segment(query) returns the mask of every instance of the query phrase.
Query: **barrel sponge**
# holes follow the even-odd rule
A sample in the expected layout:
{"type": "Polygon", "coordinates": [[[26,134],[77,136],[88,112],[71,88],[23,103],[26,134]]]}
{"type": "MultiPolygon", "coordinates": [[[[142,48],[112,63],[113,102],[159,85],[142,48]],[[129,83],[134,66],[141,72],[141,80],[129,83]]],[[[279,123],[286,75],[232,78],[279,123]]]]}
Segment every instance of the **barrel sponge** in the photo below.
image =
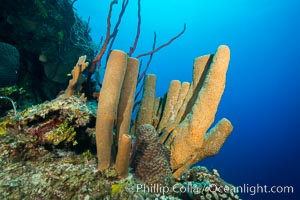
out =
{"type": "Polygon", "coordinates": [[[148,124],[144,124],[137,128],[136,138],[134,142],[133,152],[132,157],[132,167],[134,170],[137,179],[142,182],[148,185],[155,184],[164,184],[166,179],[172,177],[172,173],[171,168],[169,162],[169,156],[170,156],[169,152],[163,145],[159,140],[157,131],[152,125],[148,124]]]}

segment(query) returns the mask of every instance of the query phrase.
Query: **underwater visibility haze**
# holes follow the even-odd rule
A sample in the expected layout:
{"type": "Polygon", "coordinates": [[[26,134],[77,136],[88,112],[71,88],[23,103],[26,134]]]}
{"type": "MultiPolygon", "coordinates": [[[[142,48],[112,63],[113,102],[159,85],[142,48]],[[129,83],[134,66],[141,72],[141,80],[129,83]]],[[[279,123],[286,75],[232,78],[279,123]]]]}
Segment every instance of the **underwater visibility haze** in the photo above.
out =
{"type": "MultiPolygon", "coordinates": [[[[300,2],[296,0],[225,0],[196,0],[151,1],[141,0],[141,21],[140,34],[135,52],[132,57],[152,50],[154,31],[156,35],[156,47],[167,42],[183,30],[186,23],[186,31],[169,45],[154,53],[147,74],[156,74],[156,97],[164,97],[173,79],[194,84],[193,70],[194,60],[200,56],[214,54],[207,63],[212,62],[211,66],[221,66],[216,60],[225,60],[229,57],[218,56],[230,50],[230,60],[226,77],[226,85],[212,125],[218,127],[217,122],[225,117],[230,120],[234,130],[224,137],[225,145],[215,145],[221,150],[212,157],[205,156],[199,161],[186,166],[205,166],[207,170],[200,168],[201,173],[208,173],[212,171],[220,176],[227,184],[218,179],[215,183],[242,187],[248,191],[239,192],[238,196],[242,199],[269,200],[299,199],[299,159],[300,148],[299,144],[300,82],[300,22],[300,2]]],[[[88,160],[93,156],[93,162],[86,161],[88,167],[96,165],[95,157],[97,144],[99,161],[99,139],[95,138],[95,126],[112,132],[108,127],[115,126],[109,115],[118,111],[109,103],[103,105],[104,111],[99,109],[96,119],[97,103],[93,102],[83,106],[81,100],[73,97],[75,88],[69,85],[76,79],[74,85],[80,82],[81,73],[88,67],[86,60],[91,64],[99,51],[98,45],[103,35],[104,44],[107,27],[107,17],[112,0],[78,0],[72,1],[72,7],[78,14],[78,29],[73,26],[70,36],[63,27],[65,22],[58,17],[54,20],[60,20],[56,33],[49,36],[57,39],[53,47],[46,42],[41,42],[36,54],[20,49],[21,42],[15,41],[4,33],[0,34],[0,42],[14,45],[19,50],[21,63],[18,75],[24,78],[16,80],[12,72],[9,80],[0,64],[0,85],[8,80],[26,90],[26,84],[42,85],[39,89],[26,96],[23,91],[17,93],[36,103],[21,106],[28,110],[32,104],[38,104],[34,111],[18,110],[22,115],[18,120],[22,126],[32,126],[24,132],[39,136],[39,142],[51,141],[51,145],[46,144],[46,149],[62,157],[59,150],[54,150],[63,141],[75,143],[87,142],[75,151],[82,153],[88,160]],[[32,125],[50,113],[60,116],[38,125],[32,125]],[[30,62],[30,66],[40,65],[44,71],[31,67],[22,68],[22,62],[27,64],[30,56],[35,57],[36,61],[30,62]],[[57,132],[67,133],[59,139],[55,139],[55,131],[48,133],[48,124],[57,128],[57,132]],[[79,139],[75,132],[84,128],[88,130],[89,138],[79,139]],[[67,88],[64,95],[71,94],[69,100],[60,99],[58,88],[67,88]],[[25,74],[30,74],[39,77],[46,76],[43,80],[27,80],[25,74]],[[60,120],[62,116],[67,118],[74,127],[60,120]],[[90,144],[95,146],[91,151],[85,151],[90,144]],[[43,101],[56,99],[52,105],[43,101]],[[45,131],[48,135],[40,136],[39,131],[45,131]],[[58,65],[69,67],[59,71],[58,65]],[[87,35],[81,34],[87,25],[87,35]],[[63,41],[65,37],[71,38],[69,43],[63,41]],[[88,48],[84,45],[92,43],[96,45],[88,48]],[[35,117],[28,116],[30,112],[36,112],[35,117]],[[45,79],[53,81],[53,83],[45,83],[45,79]],[[84,55],[88,57],[80,57],[76,65],[77,58],[84,55]],[[59,52],[57,56],[51,52],[59,52]]],[[[112,48],[126,52],[130,51],[136,37],[138,18],[138,0],[129,0],[112,48]]],[[[116,160],[116,172],[106,173],[103,177],[99,174],[101,180],[114,180],[117,173],[120,179],[128,176],[128,168],[118,166],[120,156],[126,157],[126,153],[119,155],[119,149],[131,151],[124,145],[133,142],[138,149],[142,140],[160,143],[154,135],[156,130],[146,126],[131,128],[138,133],[150,134],[143,137],[138,135],[135,141],[128,142],[125,137],[120,139],[124,142],[111,152],[112,159],[116,160]]],[[[171,145],[166,145],[172,154],[165,156],[165,147],[152,149],[144,152],[154,152],[161,156],[158,167],[162,174],[176,177],[182,167],[174,167],[177,158],[175,154],[180,151],[171,145]],[[163,163],[170,168],[159,168],[163,163]]],[[[100,90],[99,103],[100,108],[100,99],[117,99],[117,94],[108,92],[104,88],[117,82],[122,70],[105,71],[106,55],[101,60],[99,73],[104,92],[100,90]],[[108,73],[114,77],[105,82],[108,73]]],[[[0,26],[9,27],[19,23],[26,24],[27,28],[24,34],[20,36],[33,37],[32,30],[36,30],[36,21],[27,19],[21,20],[12,14],[3,14],[0,19],[5,21],[0,26]]],[[[150,172],[139,168],[139,161],[146,158],[138,154],[134,162],[135,174],[148,185],[156,182],[152,179],[142,176],[150,172]]],[[[44,15],[40,14],[47,24],[51,15],[45,3],[49,1],[35,1],[39,11],[45,9],[44,15]]],[[[117,4],[113,5],[111,23],[113,27],[117,21],[123,2],[119,0],[117,4]]],[[[118,194],[124,188],[124,184],[135,184],[129,177],[127,182],[114,182],[111,187],[113,194],[118,194]]],[[[210,67],[204,80],[218,82],[208,73],[214,70],[210,67]]],[[[195,99],[191,116],[197,118],[196,112],[197,102],[195,99]]],[[[142,57],[143,61],[140,72],[144,70],[149,57],[142,57]]],[[[114,50],[111,56],[121,57],[126,55],[114,50]]],[[[190,122],[186,115],[192,110],[187,108],[182,119],[190,122]]],[[[194,193],[180,198],[198,199],[194,193]]],[[[64,14],[59,15],[62,19],[67,19],[67,12],[59,7],[64,14]]],[[[116,125],[114,137],[119,137],[119,125],[116,125]]],[[[8,96],[17,102],[23,101],[12,96],[0,94],[0,96],[8,96]]],[[[9,132],[4,134],[0,128],[0,137],[8,137],[9,132]]],[[[137,109],[131,118],[140,118],[137,109]]],[[[146,75],[149,86],[154,78],[146,75]]],[[[190,170],[190,176],[194,177],[199,172],[190,170]]],[[[179,136],[185,129],[179,123],[179,136]]],[[[146,96],[138,95],[142,105],[146,96]]],[[[13,108],[3,103],[0,109],[13,108]]],[[[80,176],[70,167],[71,175],[80,176]]],[[[110,145],[108,150],[102,147],[101,152],[112,151],[110,145]]],[[[112,88],[121,91],[121,84],[112,88]]],[[[177,143],[183,154],[187,151],[177,143]]],[[[128,59],[127,63],[132,62],[135,66],[137,61],[128,59]]],[[[102,198],[109,193],[94,195],[102,198]]],[[[8,187],[2,180],[0,187],[8,187]]],[[[107,187],[103,182],[96,187],[107,187]]],[[[51,1],[54,5],[64,1],[51,1]]],[[[14,114],[6,112],[1,117],[14,114]]],[[[46,155],[43,150],[36,155],[46,155]]],[[[119,60],[115,62],[121,66],[123,62],[119,60]]],[[[10,123],[3,120],[1,126],[10,123]]],[[[167,126],[158,131],[166,131],[167,126]]],[[[194,154],[185,156],[193,158],[194,154]]],[[[232,199],[238,199],[233,194],[232,199]]],[[[112,145],[118,146],[115,141],[112,145]]]]}

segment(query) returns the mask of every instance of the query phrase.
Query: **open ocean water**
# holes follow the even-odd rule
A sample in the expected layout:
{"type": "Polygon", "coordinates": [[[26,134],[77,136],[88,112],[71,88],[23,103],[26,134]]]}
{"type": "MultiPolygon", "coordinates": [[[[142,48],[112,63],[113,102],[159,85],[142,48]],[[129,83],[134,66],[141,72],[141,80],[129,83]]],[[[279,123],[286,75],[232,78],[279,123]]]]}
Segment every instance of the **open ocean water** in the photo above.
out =
{"type": "MultiPolygon", "coordinates": [[[[181,31],[184,23],[188,26],[183,36],[154,55],[149,72],[157,74],[157,96],[162,96],[167,90],[171,80],[191,81],[193,59],[199,56],[214,52],[219,45],[225,44],[231,48],[231,59],[227,76],[226,88],[216,116],[216,121],[225,116],[232,121],[234,130],[217,156],[203,160],[199,164],[211,169],[215,168],[225,180],[246,190],[240,196],[244,199],[269,200],[295,200],[300,199],[299,186],[299,152],[300,88],[300,21],[300,1],[294,0],[211,0],[184,0],[162,1],[154,0],[150,1],[142,0],[141,6],[142,25],[140,39],[137,47],[136,54],[142,53],[151,50],[154,30],[157,34],[157,45],[164,43],[181,31]]],[[[80,15],[86,20],[90,17],[91,34],[95,42],[99,42],[101,36],[105,35],[106,27],[106,17],[110,1],[88,0],[80,0],[74,4],[80,15]]],[[[114,48],[128,51],[134,40],[137,24],[137,0],[131,0],[124,16],[114,48]]],[[[116,20],[122,1],[114,7],[112,23],[116,20]]]]}

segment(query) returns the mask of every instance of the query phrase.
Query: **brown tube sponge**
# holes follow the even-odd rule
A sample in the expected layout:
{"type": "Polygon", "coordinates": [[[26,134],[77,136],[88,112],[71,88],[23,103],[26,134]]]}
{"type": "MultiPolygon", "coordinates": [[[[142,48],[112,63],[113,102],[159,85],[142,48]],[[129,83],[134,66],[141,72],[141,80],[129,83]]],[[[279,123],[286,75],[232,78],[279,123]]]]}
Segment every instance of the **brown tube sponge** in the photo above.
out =
{"type": "Polygon", "coordinates": [[[104,170],[110,168],[111,156],[111,150],[113,134],[113,130],[114,122],[116,119],[118,105],[119,103],[120,93],[122,86],[127,65],[127,53],[117,50],[113,50],[110,55],[108,60],[104,78],[98,102],[98,106],[96,124],[96,140],[98,160],[98,170],[104,170]]]}
{"type": "Polygon", "coordinates": [[[162,110],[161,108],[162,98],[156,98],[154,103],[153,112],[152,118],[153,120],[152,125],[156,128],[160,120],[161,114],[161,110],[162,110]]]}
{"type": "Polygon", "coordinates": [[[207,157],[212,156],[217,154],[227,138],[229,136],[233,129],[233,127],[229,120],[225,118],[223,118],[207,133],[204,139],[203,144],[199,151],[195,152],[192,159],[190,159],[180,167],[173,173],[173,177],[180,179],[181,175],[186,171],[193,165],[199,161],[207,157]]]}
{"type": "Polygon", "coordinates": [[[222,118],[206,135],[203,144],[201,148],[201,151],[198,152],[197,159],[201,160],[209,156],[212,156],[217,154],[227,138],[229,136],[233,129],[233,127],[229,120],[225,118],[222,118]]]}
{"type": "Polygon", "coordinates": [[[226,76],[227,71],[230,58],[230,51],[227,46],[223,45],[218,48],[216,54],[215,54],[207,75],[204,81],[204,83],[197,98],[195,105],[193,107],[191,114],[190,137],[196,139],[202,139],[208,129],[214,121],[214,118],[220,101],[225,88],[226,76]]]}
{"type": "Polygon", "coordinates": [[[226,75],[230,58],[230,52],[227,46],[222,45],[218,49],[209,68],[200,91],[194,104],[191,111],[173,132],[176,136],[173,140],[170,147],[171,151],[171,165],[173,170],[176,171],[176,170],[186,166],[187,163],[193,163],[198,161],[198,152],[200,151],[204,141],[204,137],[206,132],[214,121],[214,118],[222,95],[225,87],[226,75]]]}
{"type": "Polygon", "coordinates": [[[186,86],[186,90],[188,87],[188,90],[183,101],[180,106],[178,111],[174,122],[168,125],[168,126],[164,131],[162,136],[161,137],[161,141],[164,142],[167,147],[170,148],[170,144],[173,140],[176,135],[177,132],[173,132],[172,136],[170,133],[180,122],[184,120],[184,119],[190,111],[191,112],[193,105],[194,105],[201,88],[203,84],[204,80],[213,57],[213,55],[209,54],[207,55],[201,56],[197,58],[194,60],[193,71],[192,82],[189,87],[186,86]]]}
{"type": "Polygon", "coordinates": [[[130,156],[131,146],[131,139],[129,135],[125,134],[123,134],[119,140],[118,151],[116,159],[116,164],[115,168],[119,178],[125,178],[128,176],[129,170],[128,172],[130,156]]]}
{"type": "Polygon", "coordinates": [[[180,113],[181,119],[184,119],[187,115],[187,114],[191,112],[194,105],[197,99],[199,93],[203,85],[205,79],[208,73],[208,71],[212,61],[213,55],[209,54],[207,55],[201,56],[195,59],[194,61],[192,83],[190,88],[191,88],[184,103],[180,113]],[[184,112],[182,114],[182,109],[183,109],[184,112]]]}
{"type": "Polygon", "coordinates": [[[156,93],[156,77],[154,74],[150,74],[145,77],[144,88],[143,94],[139,109],[137,116],[136,124],[135,125],[137,129],[140,125],[147,124],[152,124],[153,119],[152,118],[153,111],[156,93]]]}
{"type": "Polygon", "coordinates": [[[201,56],[195,59],[194,61],[193,72],[192,87],[195,89],[200,81],[203,76],[204,78],[205,74],[205,70],[208,66],[206,65],[210,64],[210,60],[212,59],[213,55],[209,54],[207,55],[201,56]]]}
{"type": "MultiPolygon", "coordinates": [[[[181,86],[180,92],[176,104],[174,111],[175,116],[177,116],[178,113],[183,104],[184,101],[186,97],[190,87],[190,83],[186,82],[183,82],[181,86]]],[[[171,120],[174,121],[176,120],[171,120]]]]}
{"type": "Polygon", "coordinates": [[[186,82],[183,82],[179,93],[178,99],[175,106],[173,115],[175,116],[174,118],[170,119],[163,129],[163,132],[161,136],[160,135],[160,140],[163,144],[165,142],[168,137],[170,133],[179,123],[181,118],[179,116],[179,112],[187,96],[188,92],[190,88],[190,83],[186,82]]]}
{"type": "Polygon", "coordinates": [[[130,130],[131,118],[132,111],[134,103],[136,87],[137,82],[137,78],[139,70],[139,63],[137,59],[135,58],[128,58],[127,63],[127,67],[125,75],[121,92],[120,99],[118,107],[117,122],[117,132],[119,141],[123,133],[124,134],[129,134],[130,130]]]}
{"type": "Polygon", "coordinates": [[[178,80],[175,80],[171,81],[167,95],[167,96],[164,108],[163,114],[157,129],[157,130],[159,134],[162,130],[165,127],[169,120],[175,120],[176,115],[175,112],[175,107],[177,102],[181,87],[181,82],[178,80]]]}
{"type": "Polygon", "coordinates": [[[193,71],[192,82],[187,93],[185,98],[179,110],[174,123],[173,124],[168,126],[164,131],[163,135],[161,137],[161,141],[165,144],[167,148],[170,148],[170,145],[173,140],[178,132],[174,131],[171,135],[170,132],[175,129],[178,124],[184,120],[186,116],[190,113],[197,99],[199,93],[202,86],[213,57],[213,55],[209,54],[207,55],[201,56],[199,57],[194,60],[193,71]]]}

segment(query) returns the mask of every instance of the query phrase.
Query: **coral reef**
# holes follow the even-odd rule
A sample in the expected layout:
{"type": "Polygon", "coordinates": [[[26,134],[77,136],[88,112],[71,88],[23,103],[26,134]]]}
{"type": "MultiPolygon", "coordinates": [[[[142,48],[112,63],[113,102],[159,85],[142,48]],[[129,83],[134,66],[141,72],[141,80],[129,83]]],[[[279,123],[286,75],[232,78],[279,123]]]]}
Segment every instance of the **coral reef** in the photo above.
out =
{"type": "Polygon", "coordinates": [[[9,132],[0,138],[0,175],[1,179],[0,183],[1,199],[69,199],[89,197],[96,199],[103,199],[107,196],[111,195],[110,189],[111,185],[101,174],[95,172],[95,158],[88,160],[82,156],[62,151],[58,151],[54,153],[47,151],[44,147],[39,145],[38,139],[34,136],[13,132],[9,132]]]}
{"type": "Polygon", "coordinates": [[[208,199],[223,200],[221,199],[232,200],[236,200],[240,199],[238,195],[234,192],[235,190],[234,186],[227,183],[220,178],[218,171],[214,168],[210,173],[206,167],[196,166],[187,171],[187,172],[182,178],[182,183],[184,184],[178,186],[185,188],[187,192],[183,194],[189,199],[199,199],[203,200],[208,199]]]}
{"type": "Polygon", "coordinates": [[[128,58],[126,53],[118,50],[112,51],[108,61],[102,89],[98,100],[97,117],[95,106],[76,94],[81,83],[79,79],[82,69],[87,66],[86,57],[80,57],[73,71],[73,76],[65,93],[52,101],[30,107],[14,115],[10,112],[6,117],[0,119],[0,168],[1,172],[0,191],[3,198],[11,197],[22,198],[29,196],[33,198],[66,199],[88,198],[95,199],[204,199],[239,199],[232,185],[228,184],[221,179],[216,170],[210,172],[202,167],[190,168],[194,164],[204,158],[217,154],[233,128],[229,120],[223,118],[212,128],[217,108],[224,90],[229,59],[229,48],[223,45],[219,47],[215,55],[209,55],[197,58],[194,65],[193,83],[188,83],[175,80],[171,82],[168,92],[163,98],[156,98],[156,76],[151,74],[145,78],[143,95],[134,125],[130,121],[134,103],[135,87],[137,83],[139,64],[136,58],[128,58]],[[227,187],[226,191],[215,189],[227,187]],[[94,151],[97,147],[97,160],[94,151]],[[29,189],[34,186],[34,190],[29,189]]]}
{"type": "MultiPolygon", "coordinates": [[[[85,103],[82,99],[74,95],[69,97],[65,95],[62,95],[54,100],[45,103],[30,107],[22,111],[17,113],[17,116],[12,115],[5,118],[1,119],[1,121],[6,119],[10,116],[10,120],[17,124],[22,131],[28,134],[34,135],[38,137],[40,143],[46,144],[57,145],[62,144],[67,145],[73,145],[77,144],[76,138],[80,136],[76,136],[76,132],[83,134],[86,128],[90,126],[91,128],[95,123],[95,115],[89,107],[85,103]]],[[[4,129],[7,126],[3,126],[4,129]]]]}
{"type": "Polygon", "coordinates": [[[111,170],[104,173],[97,172],[96,156],[86,156],[86,153],[78,154],[63,150],[49,151],[40,145],[37,137],[12,130],[0,136],[0,199],[56,199],[60,200],[67,199],[165,199],[230,199],[235,200],[240,198],[234,193],[233,186],[223,181],[219,176],[216,170],[210,172],[203,167],[196,167],[188,171],[181,181],[176,182],[167,189],[166,184],[159,187],[147,187],[138,183],[131,173],[126,179],[119,180],[115,171],[111,170]],[[216,186],[231,189],[225,192],[215,190],[216,186]],[[190,185],[196,186],[193,189],[189,189],[190,185]],[[165,191],[165,193],[159,192],[159,190],[165,191]],[[199,190],[204,191],[199,193],[199,190]]]}

